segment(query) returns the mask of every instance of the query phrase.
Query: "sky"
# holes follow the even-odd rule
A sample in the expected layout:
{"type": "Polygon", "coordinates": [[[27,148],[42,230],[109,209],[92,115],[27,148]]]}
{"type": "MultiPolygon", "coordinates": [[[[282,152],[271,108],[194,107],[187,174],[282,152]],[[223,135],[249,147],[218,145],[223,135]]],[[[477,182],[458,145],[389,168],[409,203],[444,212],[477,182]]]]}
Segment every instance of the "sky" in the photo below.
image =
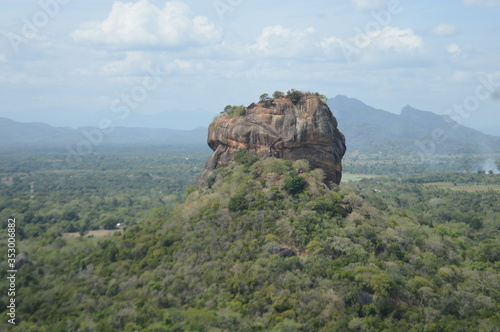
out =
{"type": "MultiPolygon", "coordinates": [[[[295,89],[321,93],[331,98],[339,94],[358,99],[373,107],[398,114],[404,106],[447,115],[459,123],[492,134],[500,134],[500,0],[309,0],[188,0],[178,1],[144,0],[0,0],[0,116],[23,122],[44,122],[56,126],[92,126],[123,125],[132,117],[141,125],[140,116],[164,112],[220,113],[226,105],[247,105],[258,100],[260,94],[295,89]]],[[[173,128],[167,119],[155,127],[173,128]]]]}

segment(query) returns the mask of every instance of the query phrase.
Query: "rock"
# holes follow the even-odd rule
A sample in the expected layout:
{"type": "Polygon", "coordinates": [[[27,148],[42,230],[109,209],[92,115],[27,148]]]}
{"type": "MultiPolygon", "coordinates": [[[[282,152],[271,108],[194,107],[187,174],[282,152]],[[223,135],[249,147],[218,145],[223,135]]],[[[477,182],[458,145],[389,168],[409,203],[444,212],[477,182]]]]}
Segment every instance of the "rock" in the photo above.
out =
{"type": "Polygon", "coordinates": [[[289,98],[275,99],[273,103],[267,102],[252,103],[246,110],[246,115],[240,116],[221,116],[217,118],[210,124],[208,132],[208,144],[214,152],[207,162],[197,184],[201,186],[207,186],[206,178],[213,174],[215,169],[229,165],[240,150],[247,150],[255,154],[260,158],[276,157],[292,161],[302,159],[308,160],[312,169],[321,167],[325,172],[327,183],[331,181],[337,184],[341,182],[342,170],[341,161],[346,149],[344,136],[337,128],[337,122],[326,103],[314,94],[306,93],[301,95],[300,100],[294,104],[289,98]]]}
{"type": "Polygon", "coordinates": [[[292,250],[288,248],[284,247],[282,247],[278,249],[278,255],[283,258],[292,257],[296,256],[296,253],[292,250]]]}
{"type": "Polygon", "coordinates": [[[22,253],[21,253],[16,256],[14,270],[19,270],[23,265],[27,264],[31,264],[32,262],[27,256],[26,254],[22,253]]]}

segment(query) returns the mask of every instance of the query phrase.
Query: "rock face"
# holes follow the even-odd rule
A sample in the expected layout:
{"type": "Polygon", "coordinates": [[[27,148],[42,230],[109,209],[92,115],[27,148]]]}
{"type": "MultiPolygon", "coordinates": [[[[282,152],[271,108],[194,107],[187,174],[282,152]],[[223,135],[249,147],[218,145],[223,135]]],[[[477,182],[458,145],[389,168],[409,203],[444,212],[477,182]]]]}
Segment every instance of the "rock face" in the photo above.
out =
{"type": "Polygon", "coordinates": [[[314,94],[302,94],[296,104],[287,98],[275,99],[273,103],[260,102],[256,104],[252,104],[246,108],[246,115],[230,117],[225,115],[217,118],[210,124],[208,132],[208,144],[214,152],[208,160],[198,181],[198,185],[206,185],[206,179],[215,169],[229,165],[238,151],[247,150],[262,158],[274,157],[289,160],[305,159],[309,161],[311,168],[321,168],[326,172],[326,182],[332,181],[336,183],[340,183],[342,172],[341,160],[346,150],[344,135],[337,128],[337,122],[326,103],[314,94]]]}

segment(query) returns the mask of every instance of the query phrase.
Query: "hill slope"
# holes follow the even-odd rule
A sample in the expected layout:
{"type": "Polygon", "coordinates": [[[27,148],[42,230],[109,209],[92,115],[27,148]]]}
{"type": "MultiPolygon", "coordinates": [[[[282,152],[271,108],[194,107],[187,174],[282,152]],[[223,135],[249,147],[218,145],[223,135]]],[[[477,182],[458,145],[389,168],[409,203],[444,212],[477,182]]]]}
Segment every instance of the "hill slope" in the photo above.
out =
{"type": "MultiPolygon", "coordinates": [[[[330,190],[322,184],[322,171],[309,171],[305,161],[292,162],[272,158],[218,169],[219,178],[209,191],[191,187],[185,203],[176,207],[170,215],[152,212],[151,217],[115,236],[96,243],[93,239],[63,240],[52,234],[52,238],[28,239],[20,243],[33,263],[23,266],[18,273],[18,316],[20,330],[63,331],[329,331],[419,331],[423,330],[446,331],[493,331],[499,322],[498,264],[500,257],[498,238],[498,196],[495,192],[469,193],[445,191],[400,181],[363,183],[362,197],[352,188],[341,186],[330,190]]],[[[0,263],[0,277],[5,277],[5,261],[0,263]]]]}

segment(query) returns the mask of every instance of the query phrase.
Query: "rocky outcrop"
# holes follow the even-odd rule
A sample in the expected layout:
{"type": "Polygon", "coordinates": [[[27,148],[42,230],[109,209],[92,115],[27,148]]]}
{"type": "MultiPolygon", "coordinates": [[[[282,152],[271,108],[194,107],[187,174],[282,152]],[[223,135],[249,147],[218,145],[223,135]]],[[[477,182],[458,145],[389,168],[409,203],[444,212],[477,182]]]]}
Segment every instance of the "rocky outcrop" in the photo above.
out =
{"type": "Polygon", "coordinates": [[[26,264],[32,264],[32,261],[28,258],[26,254],[22,253],[21,253],[16,256],[14,270],[18,270],[21,269],[22,266],[26,264]]]}
{"type": "Polygon", "coordinates": [[[296,104],[287,98],[276,99],[272,102],[261,102],[247,106],[245,115],[225,116],[218,117],[210,124],[208,132],[208,144],[214,152],[208,160],[198,181],[198,185],[206,185],[206,178],[212,174],[215,169],[229,165],[238,151],[243,150],[248,150],[261,158],[275,157],[290,160],[307,159],[312,168],[321,168],[326,172],[326,182],[332,181],[340,184],[342,169],[341,161],[346,149],[344,136],[337,128],[337,122],[326,103],[314,94],[302,94],[296,104]]]}
{"type": "Polygon", "coordinates": [[[291,249],[283,247],[279,247],[281,248],[278,248],[277,253],[280,257],[285,258],[297,256],[297,254],[291,249]]]}

